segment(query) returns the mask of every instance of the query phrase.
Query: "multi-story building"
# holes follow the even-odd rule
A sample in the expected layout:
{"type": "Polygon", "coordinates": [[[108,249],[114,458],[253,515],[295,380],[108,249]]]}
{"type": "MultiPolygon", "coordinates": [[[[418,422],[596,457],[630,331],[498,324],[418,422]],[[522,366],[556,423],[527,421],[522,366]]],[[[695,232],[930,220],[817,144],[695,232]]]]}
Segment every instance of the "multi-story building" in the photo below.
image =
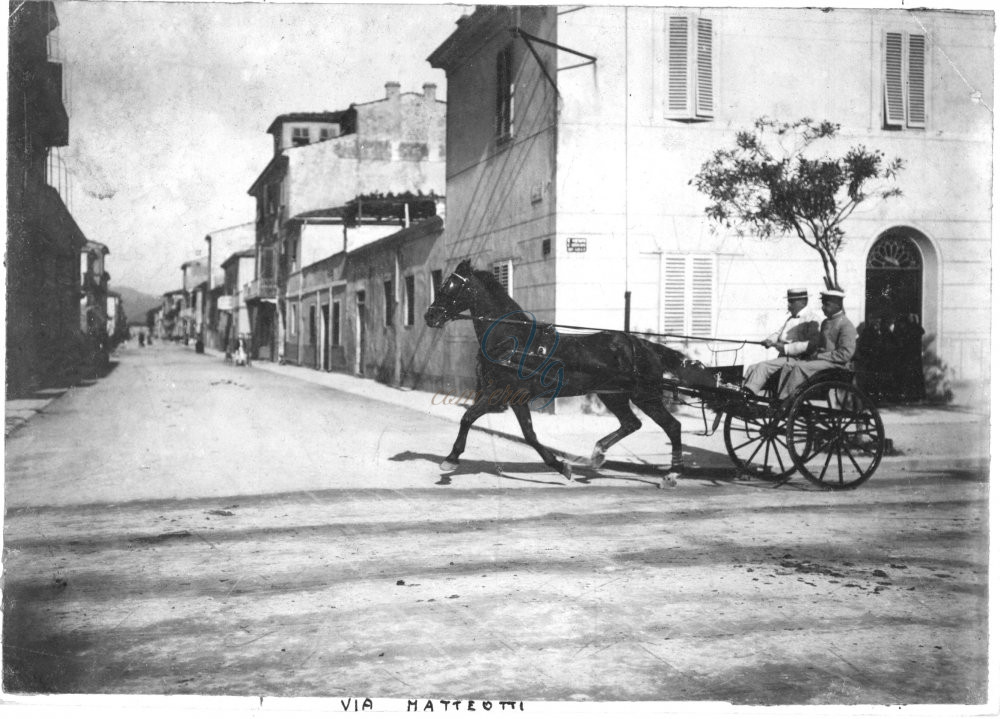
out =
{"type": "Polygon", "coordinates": [[[79,300],[79,319],[80,329],[85,335],[94,357],[98,358],[102,363],[106,363],[110,352],[108,326],[109,317],[107,309],[110,276],[105,267],[107,255],[111,253],[106,245],[92,241],[86,241],[80,255],[80,270],[81,274],[79,300]]]}
{"type": "Polygon", "coordinates": [[[58,20],[52,1],[10,3],[9,10],[7,176],[7,316],[6,321],[7,397],[21,396],[75,371],[68,364],[80,355],[79,316],[79,256],[86,239],[67,208],[63,172],[55,153],[69,142],[69,122],[66,110],[57,37],[58,20]]]}
{"type": "MultiPolygon", "coordinates": [[[[759,339],[773,330],[783,313],[785,287],[806,285],[815,297],[823,287],[820,259],[795,237],[766,242],[742,238],[712,225],[703,212],[709,201],[689,183],[715,150],[734,146],[735,134],[763,116],[792,121],[805,117],[840,123],[834,154],[859,144],[906,161],[898,180],[903,196],[862,208],[845,222],[846,242],[838,258],[847,311],[856,323],[890,313],[917,314],[935,351],[961,381],[988,381],[994,20],[992,13],[922,10],[534,6],[515,8],[480,7],[464,19],[428,60],[448,77],[448,221],[444,236],[449,267],[467,256],[505,281],[515,300],[545,321],[596,327],[629,329],[692,335],[759,339]]],[[[471,383],[468,326],[449,327],[446,372],[471,383]]],[[[726,348],[701,343],[684,349],[720,363],[761,359],[762,348],[712,357],[708,351],[726,348]]]]}
{"type": "Polygon", "coordinates": [[[230,254],[221,264],[223,272],[222,294],[217,303],[219,311],[219,332],[223,340],[222,346],[227,349],[233,347],[239,338],[247,339],[250,332],[249,314],[244,295],[243,289],[248,280],[252,280],[254,276],[256,250],[251,246],[230,254]]]}
{"type": "Polygon", "coordinates": [[[388,226],[394,229],[432,214],[444,187],[445,104],[437,99],[434,84],[424,84],[423,93],[401,93],[399,83],[389,82],[383,99],[354,105],[339,112],[293,113],[278,116],[267,130],[274,138],[274,156],[249,190],[257,205],[256,232],[257,264],[255,277],[245,290],[250,310],[255,356],[276,359],[285,355],[287,335],[286,295],[291,277],[326,257],[357,247],[386,235],[388,226]]]}
{"type": "MultiPolygon", "coordinates": [[[[227,345],[227,338],[234,317],[231,305],[232,299],[221,299],[236,297],[224,290],[225,274],[224,262],[234,254],[254,245],[255,239],[255,223],[249,222],[212,231],[204,237],[207,247],[206,274],[206,286],[204,294],[204,301],[201,305],[202,339],[207,347],[223,351],[227,345]]],[[[252,273],[244,276],[248,281],[253,279],[252,273]]]]}

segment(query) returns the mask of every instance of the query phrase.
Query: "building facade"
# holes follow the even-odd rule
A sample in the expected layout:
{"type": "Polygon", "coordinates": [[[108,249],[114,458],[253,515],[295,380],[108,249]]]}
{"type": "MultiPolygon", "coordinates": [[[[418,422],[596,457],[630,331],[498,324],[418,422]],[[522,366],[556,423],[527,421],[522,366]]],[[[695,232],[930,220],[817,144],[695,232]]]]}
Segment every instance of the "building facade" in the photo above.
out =
{"type": "Polygon", "coordinates": [[[84,334],[94,355],[103,364],[107,362],[110,354],[110,342],[108,304],[110,274],[106,270],[106,257],[111,253],[105,244],[87,240],[83,246],[80,257],[80,265],[81,279],[80,283],[79,316],[80,331],[84,334]]]}
{"type": "Polygon", "coordinates": [[[256,200],[256,276],[245,289],[253,335],[252,350],[256,358],[285,359],[288,318],[285,311],[290,278],[321,259],[384,236],[388,228],[399,227],[414,219],[405,213],[433,204],[444,188],[445,104],[436,98],[436,86],[426,83],[422,93],[401,93],[399,83],[389,82],[383,99],[335,112],[285,114],[276,118],[267,131],[274,137],[274,156],[248,191],[256,200]]]}
{"type": "MultiPolygon", "coordinates": [[[[786,286],[807,286],[814,299],[823,287],[819,257],[795,237],[762,242],[713,227],[703,212],[709,201],[689,183],[715,150],[733,146],[736,132],[764,116],[790,121],[805,117],[839,123],[842,131],[830,150],[835,155],[860,144],[907,162],[899,181],[904,196],[861,208],[845,222],[846,241],[838,259],[848,315],[858,322],[902,313],[918,315],[933,349],[959,379],[978,384],[988,380],[992,104],[993,15],[984,12],[567,6],[563,7],[477,8],[428,59],[448,76],[448,223],[444,237],[448,267],[467,257],[506,280],[516,301],[545,321],[618,329],[628,323],[629,330],[758,339],[781,323],[786,286]]],[[[754,362],[764,357],[764,350],[694,343],[681,347],[689,354],[717,364],[754,362]]],[[[449,372],[469,382],[468,328],[449,326],[449,372]]]]}
{"type": "Polygon", "coordinates": [[[73,362],[80,360],[84,343],[79,331],[80,253],[86,239],[67,208],[64,188],[56,152],[69,143],[69,121],[64,100],[62,69],[57,40],[58,21],[53,2],[41,1],[11,4],[8,22],[7,246],[6,391],[8,397],[23,396],[46,384],[63,381],[74,372],[73,362]]]}
{"type": "Polygon", "coordinates": [[[286,361],[320,370],[344,372],[370,378],[396,386],[427,389],[441,387],[440,367],[442,356],[436,343],[438,335],[423,324],[423,315],[442,279],[443,266],[436,256],[442,246],[443,217],[436,215],[348,252],[341,252],[313,264],[290,277],[285,300],[288,318],[285,357],[286,361]]]}

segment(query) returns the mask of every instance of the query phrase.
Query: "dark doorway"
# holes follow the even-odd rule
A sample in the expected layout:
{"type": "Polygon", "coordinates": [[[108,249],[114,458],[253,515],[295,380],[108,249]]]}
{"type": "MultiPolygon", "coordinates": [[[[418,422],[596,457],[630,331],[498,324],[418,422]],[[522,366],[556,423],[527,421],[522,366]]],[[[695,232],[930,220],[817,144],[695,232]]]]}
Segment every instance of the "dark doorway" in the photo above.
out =
{"type": "Polygon", "coordinates": [[[364,376],[365,365],[366,325],[365,291],[357,291],[356,296],[357,318],[357,330],[355,334],[357,339],[356,354],[355,373],[360,376],[364,376]]]}
{"type": "Polygon", "coordinates": [[[901,317],[915,315],[922,321],[922,305],[923,267],[920,253],[915,242],[902,234],[887,234],[878,240],[869,252],[866,274],[866,301],[865,320],[867,324],[875,320],[891,322],[901,317]]]}
{"type": "Polygon", "coordinates": [[[321,309],[322,324],[320,336],[321,344],[320,354],[321,360],[321,369],[327,371],[331,371],[330,350],[330,339],[331,335],[330,328],[330,309],[328,304],[322,304],[321,309]]]}

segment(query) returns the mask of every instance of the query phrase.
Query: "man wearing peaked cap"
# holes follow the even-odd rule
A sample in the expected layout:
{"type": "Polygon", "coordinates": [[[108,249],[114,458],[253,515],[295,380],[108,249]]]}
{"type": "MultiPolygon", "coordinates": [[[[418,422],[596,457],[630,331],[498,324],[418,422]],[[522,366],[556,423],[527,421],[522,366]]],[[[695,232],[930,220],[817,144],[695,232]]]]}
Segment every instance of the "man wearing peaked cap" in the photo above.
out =
{"type": "Polygon", "coordinates": [[[745,371],[744,388],[755,396],[761,392],[769,378],[783,369],[795,358],[803,355],[819,335],[820,317],[814,310],[808,308],[808,293],[806,289],[794,288],[786,291],[788,315],[780,328],[765,339],[762,343],[765,347],[777,349],[779,357],[751,365],[745,371]]]}
{"type": "Polygon", "coordinates": [[[857,330],[843,311],[844,292],[840,290],[828,290],[821,293],[823,313],[825,317],[820,328],[819,336],[812,341],[801,359],[790,363],[783,369],[779,384],[779,398],[787,399],[793,396],[799,387],[807,381],[809,377],[824,369],[850,367],[855,353],[857,341],[857,330]]]}

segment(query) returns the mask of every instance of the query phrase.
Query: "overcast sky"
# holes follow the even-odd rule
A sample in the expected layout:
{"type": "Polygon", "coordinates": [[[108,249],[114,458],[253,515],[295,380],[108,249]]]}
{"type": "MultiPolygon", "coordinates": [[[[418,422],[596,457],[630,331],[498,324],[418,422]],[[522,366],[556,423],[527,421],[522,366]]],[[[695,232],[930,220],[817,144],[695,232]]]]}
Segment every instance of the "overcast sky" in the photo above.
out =
{"type": "Polygon", "coordinates": [[[425,81],[438,84],[438,97],[445,99],[445,74],[429,66],[425,58],[453,31],[456,19],[471,9],[456,5],[199,3],[86,1],[57,3],[59,37],[69,77],[70,145],[60,149],[72,178],[72,212],[87,238],[109,245],[112,286],[127,286],[157,294],[181,286],[180,264],[206,248],[203,236],[215,230],[253,221],[254,205],[246,191],[271,158],[272,144],[266,129],[275,116],[286,112],[336,110],[383,97],[385,81],[399,80],[402,91],[421,92],[425,81]]]}

